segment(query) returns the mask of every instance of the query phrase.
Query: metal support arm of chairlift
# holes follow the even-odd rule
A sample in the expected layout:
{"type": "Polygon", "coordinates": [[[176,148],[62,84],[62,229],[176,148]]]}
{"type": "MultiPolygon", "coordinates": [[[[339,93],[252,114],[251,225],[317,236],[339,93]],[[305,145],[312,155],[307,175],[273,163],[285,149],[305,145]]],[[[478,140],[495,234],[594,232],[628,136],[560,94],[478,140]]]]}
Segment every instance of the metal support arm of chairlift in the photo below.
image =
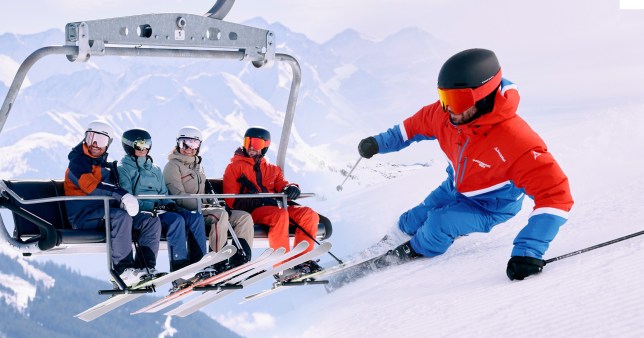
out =
{"type": "MultiPolygon", "coordinates": [[[[206,16],[187,14],[151,14],[68,23],[65,29],[65,46],[49,46],[38,49],[27,57],[19,67],[0,110],[0,133],[3,128],[27,73],[36,62],[47,55],[65,55],[70,62],[87,62],[91,57],[106,56],[193,58],[228,59],[251,62],[257,68],[271,66],[275,60],[286,62],[290,65],[293,77],[282,130],[276,163],[283,169],[301,80],[301,69],[296,59],[288,54],[275,53],[274,35],[272,31],[221,21],[234,2],[230,0],[219,0],[206,16]]],[[[10,244],[19,251],[25,252],[39,249],[35,243],[21,243],[14,241],[10,244]]],[[[109,232],[106,230],[108,251],[110,247],[109,232]]]]}

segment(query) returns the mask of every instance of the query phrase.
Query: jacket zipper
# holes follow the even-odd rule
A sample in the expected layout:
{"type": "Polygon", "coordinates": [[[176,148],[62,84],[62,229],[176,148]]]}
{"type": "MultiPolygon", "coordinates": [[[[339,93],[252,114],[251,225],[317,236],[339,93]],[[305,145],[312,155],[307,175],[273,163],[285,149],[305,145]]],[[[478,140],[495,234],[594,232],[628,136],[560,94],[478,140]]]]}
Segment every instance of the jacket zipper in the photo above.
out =
{"type": "MultiPolygon", "coordinates": [[[[463,145],[459,146],[458,153],[459,153],[458,158],[456,171],[455,178],[455,187],[458,187],[458,182],[462,182],[466,167],[467,161],[467,156],[466,156],[464,161],[462,161],[464,152],[469,142],[469,137],[467,137],[463,145]]],[[[459,138],[461,133],[460,129],[459,128],[458,134],[459,132],[459,138]]]]}

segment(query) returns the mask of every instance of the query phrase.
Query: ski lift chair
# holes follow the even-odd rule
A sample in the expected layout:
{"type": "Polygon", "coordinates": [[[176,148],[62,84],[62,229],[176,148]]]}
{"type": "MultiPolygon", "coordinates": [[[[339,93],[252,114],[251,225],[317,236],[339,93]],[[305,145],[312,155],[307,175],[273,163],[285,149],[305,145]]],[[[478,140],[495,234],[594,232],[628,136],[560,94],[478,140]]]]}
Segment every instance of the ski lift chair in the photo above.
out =
{"type": "MultiPolygon", "coordinates": [[[[281,134],[276,163],[283,168],[301,79],[301,71],[297,60],[292,56],[275,52],[273,32],[267,30],[221,21],[230,8],[232,1],[219,0],[206,16],[186,14],[152,14],[69,23],[65,27],[65,46],[46,46],[35,51],[24,60],[16,74],[0,110],[0,128],[1,132],[21,86],[30,68],[43,57],[50,55],[64,55],[70,62],[85,62],[94,56],[115,56],[231,59],[250,62],[257,68],[270,66],[275,60],[285,62],[291,67],[293,76],[281,134]]],[[[0,214],[0,239],[24,255],[62,253],[110,252],[109,219],[105,219],[105,229],[83,230],[72,228],[67,219],[64,201],[75,199],[94,199],[103,200],[107,212],[111,197],[64,196],[63,180],[0,180],[0,206],[13,212],[14,229],[11,236],[0,214]]],[[[321,215],[317,234],[311,234],[321,240],[331,237],[332,226],[328,218],[321,215]]],[[[255,238],[267,239],[267,227],[258,223],[255,228],[255,238]]],[[[222,179],[210,179],[217,193],[222,193],[222,179]]],[[[252,198],[254,195],[226,195],[214,195],[218,198],[252,198]]],[[[262,195],[262,197],[280,197],[285,198],[283,194],[262,195]]],[[[212,195],[189,195],[193,198],[206,198],[212,195]]],[[[186,196],[165,196],[169,198],[186,198],[186,196]]],[[[108,255],[108,265],[111,269],[110,255],[108,255]]],[[[168,248],[162,241],[161,249],[168,248]]],[[[304,193],[302,197],[315,196],[304,193]]],[[[293,227],[289,235],[294,236],[293,227]]]]}

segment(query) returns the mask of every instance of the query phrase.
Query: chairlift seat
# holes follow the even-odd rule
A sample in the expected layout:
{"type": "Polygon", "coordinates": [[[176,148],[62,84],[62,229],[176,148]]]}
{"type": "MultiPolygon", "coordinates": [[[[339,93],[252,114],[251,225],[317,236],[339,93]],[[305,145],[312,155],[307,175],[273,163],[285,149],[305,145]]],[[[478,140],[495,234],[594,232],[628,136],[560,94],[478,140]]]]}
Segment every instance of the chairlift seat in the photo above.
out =
{"type": "MultiPolygon", "coordinates": [[[[67,218],[65,202],[61,201],[33,204],[22,204],[7,194],[0,202],[0,206],[11,210],[13,214],[14,226],[13,238],[26,243],[37,239],[42,235],[36,220],[28,219],[29,214],[40,219],[40,226],[53,227],[57,236],[56,245],[69,244],[105,243],[105,228],[89,229],[73,229],[67,218]]],[[[4,180],[4,183],[24,200],[64,196],[64,182],[60,180],[4,180]]],[[[316,238],[321,240],[331,237],[331,224],[327,217],[320,215],[320,221],[316,238]]],[[[255,239],[268,239],[268,226],[261,224],[255,224],[255,239]]],[[[223,184],[222,179],[209,179],[216,193],[222,193],[223,184]]],[[[288,233],[292,238],[295,233],[295,227],[291,226],[288,233]]],[[[165,231],[161,240],[166,241],[165,231]]]]}

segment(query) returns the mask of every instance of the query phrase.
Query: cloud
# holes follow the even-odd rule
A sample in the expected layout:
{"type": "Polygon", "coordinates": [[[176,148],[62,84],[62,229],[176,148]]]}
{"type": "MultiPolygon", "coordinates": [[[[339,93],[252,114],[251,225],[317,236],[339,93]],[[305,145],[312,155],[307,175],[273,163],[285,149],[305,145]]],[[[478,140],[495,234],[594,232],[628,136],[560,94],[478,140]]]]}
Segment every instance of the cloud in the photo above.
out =
{"type": "Polygon", "coordinates": [[[250,313],[246,312],[234,314],[230,312],[224,315],[213,316],[213,318],[223,325],[234,331],[248,334],[257,330],[263,330],[275,328],[276,319],[271,314],[259,312],[250,313]]]}

